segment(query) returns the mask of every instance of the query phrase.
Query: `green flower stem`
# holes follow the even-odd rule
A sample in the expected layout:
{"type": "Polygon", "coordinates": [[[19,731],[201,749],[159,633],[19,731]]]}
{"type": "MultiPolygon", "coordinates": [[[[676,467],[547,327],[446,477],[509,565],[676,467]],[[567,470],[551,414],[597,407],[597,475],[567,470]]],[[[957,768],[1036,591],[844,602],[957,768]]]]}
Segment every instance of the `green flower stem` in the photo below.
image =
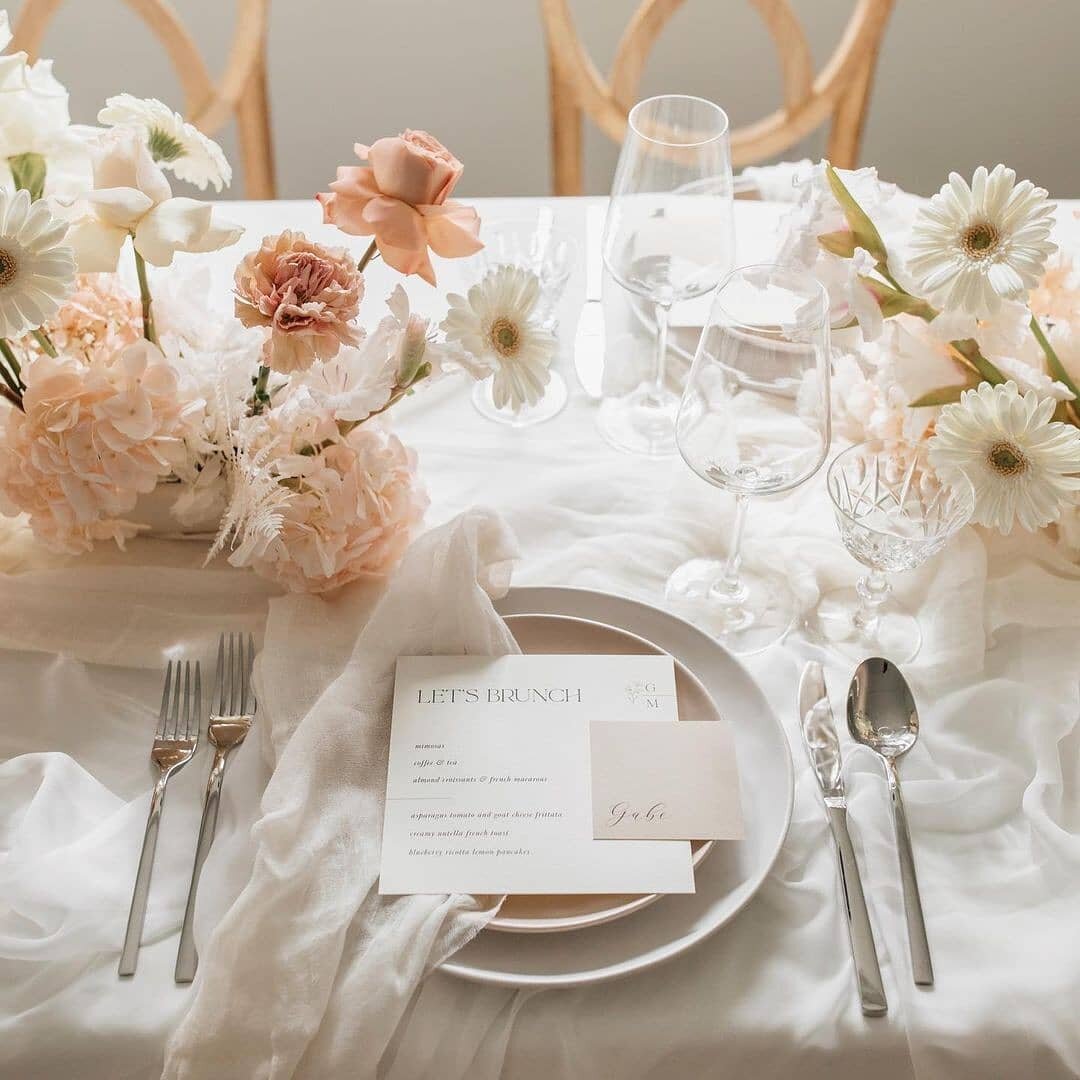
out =
{"type": "MultiPolygon", "coordinates": [[[[6,384],[14,398],[15,403],[21,407],[22,392],[23,388],[20,376],[20,367],[12,349],[6,339],[0,339],[0,353],[7,363],[0,363],[0,376],[6,384]]],[[[6,391],[4,396],[11,399],[6,391]]]]}
{"type": "Polygon", "coordinates": [[[46,354],[51,357],[57,357],[57,351],[47,332],[40,328],[37,328],[32,333],[35,339],[46,354]]]}
{"type": "Polygon", "coordinates": [[[6,360],[12,374],[21,382],[21,366],[7,339],[0,337],[0,354],[6,360]]]}
{"type": "Polygon", "coordinates": [[[357,270],[362,273],[366,267],[373,258],[378,254],[377,241],[373,239],[357,264],[357,270]]]}
{"type": "Polygon", "coordinates": [[[254,386],[251,410],[252,415],[259,415],[270,399],[267,388],[270,371],[269,367],[265,365],[260,365],[258,375],[254,386]]]}
{"type": "Polygon", "coordinates": [[[1030,322],[1030,327],[1045,356],[1050,374],[1055,379],[1067,387],[1075,396],[1075,400],[1080,400],[1080,390],[1063,366],[1055,351],[1038,321],[1037,317],[1033,315],[1030,322]]]}
{"type": "Polygon", "coordinates": [[[141,254],[133,246],[136,269],[140,292],[142,310],[143,334],[145,339],[156,345],[159,343],[153,318],[152,305],[152,299],[149,287],[145,262],[141,254]]]}

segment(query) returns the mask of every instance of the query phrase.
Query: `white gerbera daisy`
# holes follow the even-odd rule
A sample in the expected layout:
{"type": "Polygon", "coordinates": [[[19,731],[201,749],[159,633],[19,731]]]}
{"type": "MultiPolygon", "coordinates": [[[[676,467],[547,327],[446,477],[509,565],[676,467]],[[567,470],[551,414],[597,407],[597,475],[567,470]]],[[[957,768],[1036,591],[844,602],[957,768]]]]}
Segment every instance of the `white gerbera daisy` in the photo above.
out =
{"type": "Polygon", "coordinates": [[[999,164],[990,172],[983,166],[976,169],[970,188],[960,175],[952,173],[947,184],[921,209],[912,228],[910,270],[929,300],[945,310],[961,310],[981,318],[994,314],[1003,300],[1022,300],[1042,276],[1048,256],[1057,249],[1049,237],[1053,221],[1053,205],[1047,201],[1047,191],[1025,180],[1016,185],[1016,172],[999,164]]]}
{"type": "Polygon", "coordinates": [[[470,288],[466,298],[456,294],[448,295],[449,311],[442,325],[449,342],[458,344],[481,363],[480,376],[492,375],[492,400],[497,408],[509,407],[516,412],[524,405],[534,405],[541,399],[550,377],[549,367],[554,357],[556,346],[555,336],[532,316],[540,295],[539,280],[534,273],[518,266],[500,265],[487,272],[480,282],[470,288]]]}
{"type": "Polygon", "coordinates": [[[929,443],[930,462],[945,480],[961,472],[969,478],[975,490],[974,520],[1008,535],[1016,521],[1030,532],[1057,520],[1069,495],[1080,490],[1080,429],[1050,419],[1057,403],[1053,398],[1040,399],[1033,390],[1021,396],[1014,381],[992,386],[985,382],[963,394],[959,403],[944,407],[936,425],[936,433],[929,443]]]}
{"type": "Polygon", "coordinates": [[[210,184],[219,192],[231,182],[232,170],[220,146],[159,100],[153,98],[139,99],[126,92],[106,99],[106,105],[98,114],[98,122],[110,126],[132,127],[144,131],[152,158],[163,167],[169,169],[180,179],[204,189],[210,184]]]}
{"type": "Polygon", "coordinates": [[[0,191],[0,338],[15,338],[38,328],[55,315],[64,299],[72,292],[75,278],[75,259],[71,247],[63,243],[68,224],[54,217],[43,200],[32,203],[28,191],[20,190],[12,197],[0,191]]]}

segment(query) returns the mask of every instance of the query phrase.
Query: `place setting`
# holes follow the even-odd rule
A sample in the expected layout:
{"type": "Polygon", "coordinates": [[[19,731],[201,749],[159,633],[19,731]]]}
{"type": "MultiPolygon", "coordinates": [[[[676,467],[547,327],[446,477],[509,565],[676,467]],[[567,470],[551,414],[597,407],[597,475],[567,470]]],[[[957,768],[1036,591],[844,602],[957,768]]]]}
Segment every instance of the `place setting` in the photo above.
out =
{"type": "MultiPolygon", "coordinates": [[[[0,160],[0,342],[0,666],[13,690],[0,782],[0,871],[11,893],[0,919],[0,972],[13,988],[0,1030],[45,1047],[42,1077],[73,1061],[72,1001],[94,1002],[109,1041],[140,1027],[136,1049],[165,1080],[217,1075],[424,1076],[528,1076],[503,1065],[574,1030],[571,1002],[589,1041],[609,993],[633,1056],[675,1007],[686,1013],[683,1043],[642,1057],[649,1075],[697,1075],[704,1061],[760,1047],[762,1073],[817,1068],[844,1041],[924,1072],[912,1048],[974,993],[975,939],[1005,909],[1023,919],[1067,879],[1072,837],[1062,764],[1074,739],[1072,603],[1080,548],[1080,273],[1073,210],[1003,163],[949,173],[928,197],[911,195],[856,161],[863,110],[841,104],[841,74],[855,93],[880,42],[866,3],[817,84],[807,55],[784,66],[786,107],[755,125],[734,127],[724,106],[686,93],[639,97],[624,68],[656,21],[639,15],[619,47],[611,81],[550,54],[556,198],[466,198],[463,160],[428,129],[340,132],[314,199],[274,200],[255,140],[269,114],[239,105],[245,176],[261,197],[225,202],[233,167],[203,125],[154,98],[110,95],[90,126],[71,123],[66,89],[0,12],[0,51],[15,115],[50,131],[0,160]],[[590,101],[621,148],[605,194],[583,198],[579,122],[590,101]],[[823,158],[762,165],[809,134],[810,103],[841,130],[823,158]],[[1027,842],[994,901],[995,859],[1027,842]]],[[[574,33],[561,4],[543,4],[548,53],[574,33]]],[[[95,1043],[93,1076],[138,1074],[95,1043]]],[[[782,4],[766,20],[778,43],[797,22],[782,4]]],[[[27,1076],[28,1041],[0,1055],[27,1076]]],[[[257,91],[262,65],[228,82],[257,91]]],[[[581,1059],[600,1067],[618,1055],[604,1046],[581,1059]]]]}

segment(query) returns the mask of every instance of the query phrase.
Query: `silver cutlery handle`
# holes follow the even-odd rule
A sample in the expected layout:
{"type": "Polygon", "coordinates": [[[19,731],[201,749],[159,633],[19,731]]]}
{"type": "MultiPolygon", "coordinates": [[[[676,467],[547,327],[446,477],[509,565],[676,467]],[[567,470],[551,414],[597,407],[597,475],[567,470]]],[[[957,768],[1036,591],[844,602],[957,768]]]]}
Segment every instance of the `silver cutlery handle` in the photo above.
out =
{"type": "Polygon", "coordinates": [[[209,775],[195,858],[178,950],[174,979],[176,983],[192,983],[198,964],[198,958],[194,938],[194,919],[197,891],[203,865],[212,845],[215,833],[226,754],[218,749],[209,775]]]}
{"type": "Polygon", "coordinates": [[[894,762],[886,758],[886,764],[897,839],[897,845],[910,952],[915,984],[921,986],[933,986],[934,978],[931,958],[906,815],[898,777],[894,762]]]}
{"type": "Polygon", "coordinates": [[[847,826],[846,811],[843,807],[827,807],[833,835],[837,848],[851,948],[856,971],[862,1011],[866,1016],[879,1016],[887,1013],[887,1002],[878,961],[875,942],[853,847],[847,826]]]}
{"type": "Polygon", "coordinates": [[[156,783],[153,791],[135,883],[118,971],[119,976],[129,976],[135,973],[145,916],[157,838],[163,805],[168,774],[162,773],[156,783]]]}

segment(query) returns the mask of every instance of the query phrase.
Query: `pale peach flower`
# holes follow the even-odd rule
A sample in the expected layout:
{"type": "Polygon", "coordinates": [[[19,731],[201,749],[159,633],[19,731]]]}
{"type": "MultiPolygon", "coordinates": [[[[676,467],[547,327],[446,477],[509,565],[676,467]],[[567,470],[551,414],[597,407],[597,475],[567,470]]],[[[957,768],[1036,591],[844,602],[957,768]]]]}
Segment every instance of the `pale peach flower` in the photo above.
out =
{"type": "Polygon", "coordinates": [[[351,235],[374,236],[380,253],[388,265],[406,275],[416,274],[434,286],[435,276],[427,249],[447,259],[473,254],[483,247],[478,238],[480,222],[476,210],[449,199],[464,167],[437,139],[425,132],[407,130],[397,137],[381,138],[370,146],[358,143],[353,147],[359,159],[368,161],[367,166],[340,166],[328,192],[316,195],[324,210],[324,220],[351,235]]]}
{"type": "Polygon", "coordinates": [[[261,437],[256,437],[253,459],[276,478],[287,494],[272,507],[277,520],[272,530],[248,530],[248,541],[234,549],[229,562],[248,567],[296,592],[327,592],[356,579],[384,577],[397,565],[429,503],[416,475],[416,454],[376,423],[365,424],[342,438],[331,415],[313,408],[300,393],[284,407],[252,421],[265,426],[261,437]]]}
{"type": "MultiPolygon", "coordinates": [[[[108,356],[139,340],[142,334],[142,320],[139,300],[124,288],[117,275],[106,273],[80,274],[76,280],[76,288],[53,318],[43,326],[59,353],[75,353],[90,361],[108,356]]],[[[28,349],[41,351],[35,339],[28,337],[23,341],[28,349]]]]}
{"type": "Polygon", "coordinates": [[[364,288],[362,276],[344,249],[325,247],[287,229],[276,236],[265,238],[260,248],[245,257],[235,271],[236,315],[245,327],[264,327],[270,330],[263,348],[263,364],[284,374],[308,369],[316,360],[330,360],[343,345],[357,344],[361,334],[351,323],[356,318],[364,288]]]}
{"type": "Polygon", "coordinates": [[[156,346],[141,340],[108,357],[89,362],[71,355],[34,357],[23,368],[25,412],[7,410],[0,433],[0,501],[5,514],[28,513],[34,534],[53,549],[73,553],[89,550],[97,539],[113,538],[120,545],[138,529],[125,518],[139,498],[182,463],[186,455],[185,434],[194,414],[206,409],[203,401],[184,401],[178,391],[178,375],[156,346]]]}
{"type": "Polygon", "coordinates": [[[1038,284],[1031,290],[1028,300],[1031,313],[1055,323],[1067,323],[1080,333],[1080,267],[1070,257],[1060,254],[1051,260],[1038,284]]]}

